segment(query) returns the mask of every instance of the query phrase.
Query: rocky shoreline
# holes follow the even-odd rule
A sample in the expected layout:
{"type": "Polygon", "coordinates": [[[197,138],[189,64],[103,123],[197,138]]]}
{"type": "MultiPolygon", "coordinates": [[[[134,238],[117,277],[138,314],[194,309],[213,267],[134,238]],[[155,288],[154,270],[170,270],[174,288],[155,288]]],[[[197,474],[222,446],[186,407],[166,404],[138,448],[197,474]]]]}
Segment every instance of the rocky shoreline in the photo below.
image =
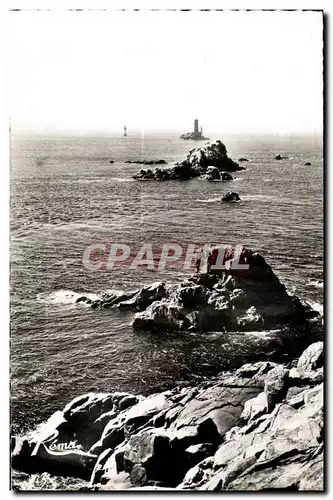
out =
{"type": "Polygon", "coordinates": [[[324,362],[323,341],[310,345],[296,361],[288,366],[271,362],[260,362],[244,365],[234,372],[226,373],[193,387],[179,388],[145,397],[124,393],[97,394],[91,393],[75,398],[61,411],[57,412],[35,432],[22,438],[13,438],[12,466],[29,474],[39,472],[83,478],[90,481],[90,490],[124,490],[129,489],[162,490],[168,489],[209,491],[230,490],[300,490],[323,491],[323,366],[324,362]]]}
{"type": "MultiPolygon", "coordinates": [[[[308,346],[298,359],[286,364],[267,361],[248,363],[231,372],[226,372],[198,384],[173,389],[144,397],[123,392],[91,393],[76,397],[61,410],[55,412],[48,421],[26,435],[12,437],[12,465],[14,469],[29,474],[46,472],[57,476],[80,478],[89,481],[91,490],[124,490],[128,489],[159,490],[194,490],[207,491],[230,490],[323,490],[323,384],[324,348],[322,340],[308,346]]],[[[116,308],[134,311],[133,328],[165,334],[169,331],[259,331],[279,325],[297,324],[301,328],[316,317],[316,313],[296,297],[290,295],[262,256],[244,247],[237,259],[247,269],[236,269],[236,251],[230,246],[224,255],[224,269],[215,269],[217,254],[213,249],[205,262],[205,271],[200,270],[202,259],[198,263],[198,272],[179,285],[155,283],[135,291],[106,294],[95,302],[82,295],[77,302],[95,307],[116,308]]]]}

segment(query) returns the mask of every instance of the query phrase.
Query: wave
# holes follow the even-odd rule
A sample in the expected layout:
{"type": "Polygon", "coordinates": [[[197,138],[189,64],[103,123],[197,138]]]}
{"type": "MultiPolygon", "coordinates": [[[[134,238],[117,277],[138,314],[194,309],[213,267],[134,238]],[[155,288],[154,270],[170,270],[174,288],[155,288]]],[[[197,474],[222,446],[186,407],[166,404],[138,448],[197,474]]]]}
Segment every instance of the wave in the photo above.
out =
{"type": "Polygon", "coordinates": [[[318,302],[317,302],[310,300],[305,301],[311,306],[311,308],[319,313],[321,317],[323,317],[324,307],[324,305],[318,302]]]}
{"type": "Polygon", "coordinates": [[[215,203],[213,202],[221,201],[221,197],[222,195],[219,196],[214,198],[203,199],[199,199],[195,200],[198,202],[205,203],[215,203]]]}
{"type": "Polygon", "coordinates": [[[307,284],[307,286],[313,286],[318,289],[323,289],[324,285],[324,282],[320,280],[312,280],[314,281],[309,281],[307,284]]]}
{"type": "MultiPolygon", "coordinates": [[[[70,305],[76,303],[77,299],[84,294],[76,292],[69,290],[65,290],[61,289],[47,294],[43,293],[37,295],[37,299],[42,302],[50,304],[61,305],[70,305]]],[[[90,293],[85,293],[84,295],[92,300],[95,300],[99,298],[98,294],[90,293]]]]}

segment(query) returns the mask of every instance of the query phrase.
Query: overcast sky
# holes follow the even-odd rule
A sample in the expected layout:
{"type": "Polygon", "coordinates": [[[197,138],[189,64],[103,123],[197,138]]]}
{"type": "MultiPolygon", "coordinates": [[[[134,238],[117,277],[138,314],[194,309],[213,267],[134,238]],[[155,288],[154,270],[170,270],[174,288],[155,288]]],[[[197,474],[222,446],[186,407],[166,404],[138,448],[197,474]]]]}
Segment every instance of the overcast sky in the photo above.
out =
{"type": "Polygon", "coordinates": [[[318,132],[322,128],[322,17],[320,12],[232,12],[165,12],[37,11],[21,11],[10,14],[9,76],[10,112],[12,129],[63,129],[77,131],[120,131],[125,123],[129,129],[162,130],[189,130],[196,116],[206,131],[255,132],[318,132]]]}

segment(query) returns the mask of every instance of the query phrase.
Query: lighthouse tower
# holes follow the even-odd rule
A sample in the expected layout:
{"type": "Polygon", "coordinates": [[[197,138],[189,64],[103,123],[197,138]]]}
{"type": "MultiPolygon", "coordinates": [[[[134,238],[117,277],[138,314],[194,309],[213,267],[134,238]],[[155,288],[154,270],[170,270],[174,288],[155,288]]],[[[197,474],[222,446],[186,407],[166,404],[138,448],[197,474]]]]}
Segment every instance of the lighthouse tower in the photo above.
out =
{"type": "Polygon", "coordinates": [[[195,119],[194,122],[194,132],[195,134],[199,134],[199,128],[198,119],[195,119]]]}

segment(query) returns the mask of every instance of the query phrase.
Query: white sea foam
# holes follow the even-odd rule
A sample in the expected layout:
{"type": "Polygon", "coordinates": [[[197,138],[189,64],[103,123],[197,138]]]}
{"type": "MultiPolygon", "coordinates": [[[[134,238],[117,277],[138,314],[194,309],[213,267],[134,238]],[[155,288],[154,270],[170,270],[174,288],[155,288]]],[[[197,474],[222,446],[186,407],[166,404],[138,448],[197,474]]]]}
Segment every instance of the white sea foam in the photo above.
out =
{"type": "Polygon", "coordinates": [[[324,285],[324,282],[320,280],[312,280],[314,281],[309,281],[307,284],[307,286],[313,286],[318,289],[323,289],[324,285]]]}
{"type": "Polygon", "coordinates": [[[307,300],[307,302],[311,307],[312,309],[316,311],[322,316],[323,316],[324,307],[323,304],[311,300],[307,300]]]}
{"type": "MultiPolygon", "coordinates": [[[[69,290],[65,290],[61,289],[50,293],[51,294],[38,294],[37,299],[43,302],[52,304],[67,305],[74,304],[77,300],[82,294],[69,290]]],[[[100,297],[98,295],[91,293],[83,294],[92,300],[96,300],[100,297]]]]}

